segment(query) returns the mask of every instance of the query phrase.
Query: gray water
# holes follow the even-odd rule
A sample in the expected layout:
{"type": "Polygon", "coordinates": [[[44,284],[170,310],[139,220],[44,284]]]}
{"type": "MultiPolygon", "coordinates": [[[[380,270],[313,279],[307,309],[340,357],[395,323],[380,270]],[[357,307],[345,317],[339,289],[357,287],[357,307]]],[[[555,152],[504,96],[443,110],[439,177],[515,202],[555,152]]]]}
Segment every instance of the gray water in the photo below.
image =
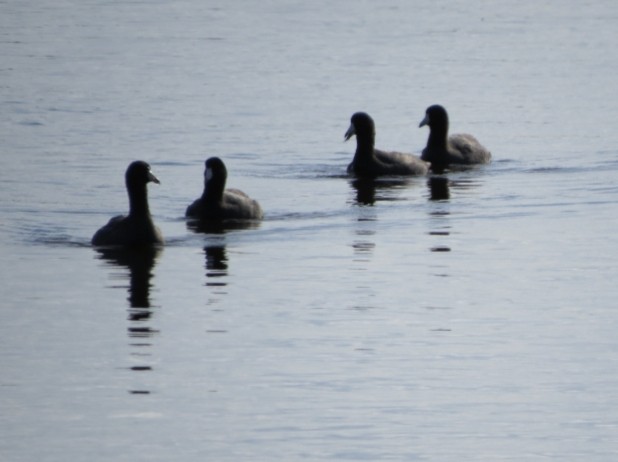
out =
{"type": "Polygon", "coordinates": [[[616,93],[618,4],[614,1],[323,1],[54,1],[11,0],[0,2],[0,137],[1,141],[0,200],[0,460],[5,461],[463,461],[614,461],[618,459],[618,314],[617,306],[618,142],[616,93]],[[378,148],[420,152],[428,132],[417,127],[427,106],[436,102],[448,107],[453,132],[472,132],[495,155],[493,164],[468,171],[424,178],[358,183],[344,175],[356,142],[342,143],[352,112],[363,110],[374,116],[378,148]],[[149,187],[151,210],[167,241],[165,249],[145,260],[99,253],[88,245],[94,231],[127,208],[123,174],[134,159],[148,160],[162,184],[149,187]],[[201,193],[204,159],[219,155],[229,167],[228,186],[242,189],[261,202],[267,217],[258,227],[202,235],[186,228],[184,208],[201,193]]]}

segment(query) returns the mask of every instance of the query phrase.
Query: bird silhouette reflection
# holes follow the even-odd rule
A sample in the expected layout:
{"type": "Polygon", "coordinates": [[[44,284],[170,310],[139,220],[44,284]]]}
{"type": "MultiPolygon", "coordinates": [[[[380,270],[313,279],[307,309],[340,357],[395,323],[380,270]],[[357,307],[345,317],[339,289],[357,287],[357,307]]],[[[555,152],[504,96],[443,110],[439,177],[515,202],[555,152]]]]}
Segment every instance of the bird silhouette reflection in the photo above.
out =
{"type": "Polygon", "coordinates": [[[393,177],[391,178],[356,178],[350,181],[350,185],[356,194],[355,201],[358,205],[374,205],[376,201],[396,200],[394,198],[385,193],[396,189],[400,189],[410,183],[409,179],[393,177]]]}
{"type": "Polygon", "coordinates": [[[220,280],[218,281],[215,279],[227,276],[228,272],[228,261],[226,253],[226,249],[224,245],[212,245],[204,247],[205,259],[205,265],[207,281],[206,286],[224,286],[228,284],[220,280]]]}
{"type": "MultiPolygon", "coordinates": [[[[125,248],[98,248],[99,258],[115,266],[123,267],[129,269],[129,295],[128,299],[130,307],[139,309],[150,308],[150,295],[152,272],[161,249],[153,247],[129,249],[125,248]]],[[[131,317],[135,316],[140,319],[146,318],[150,316],[150,310],[145,311],[142,310],[131,313],[131,317]]]]}
{"type": "Polygon", "coordinates": [[[430,195],[428,200],[435,201],[447,200],[450,198],[449,181],[448,177],[440,176],[431,176],[428,180],[428,186],[430,195]]]}

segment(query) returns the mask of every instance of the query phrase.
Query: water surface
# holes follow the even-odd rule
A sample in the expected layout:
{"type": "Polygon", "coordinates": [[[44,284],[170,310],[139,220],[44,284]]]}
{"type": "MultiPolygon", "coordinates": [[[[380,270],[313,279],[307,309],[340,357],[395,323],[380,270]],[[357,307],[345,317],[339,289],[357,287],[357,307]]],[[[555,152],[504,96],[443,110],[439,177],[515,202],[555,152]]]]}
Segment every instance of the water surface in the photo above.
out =
{"type": "Polygon", "coordinates": [[[251,2],[63,2],[10,1],[2,3],[0,87],[2,150],[0,228],[2,298],[0,316],[0,453],[6,461],[124,460],[257,460],[614,461],[618,454],[618,395],[616,313],[618,166],[615,83],[618,6],[613,2],[434,2],[417,6],[409,2],[251,2]],[[472,132],[494,153],[494,163],[485,167],[423,178],[358,181],[344,176],[355,142],[342,143],[352,113],[362,109],[375,117],[379,148],[419,152],[426,142],[427,130],[417,128],[427,106],[438,102],[450,109],[452,130],[472,132]],[[149,187],[152,214],[169,244],[160,252],[138,255],[94,251],[88,244],[92,234],[112,216],[127,211],[123,172],[135,158],[148,161],[163,184],[149,187]],[[183,219],[185,207],[201,193],[203,161],[216,154],[228,165],[230,186],[242,189],[261,202],[267,214],[260,226],[196,234],[183,219]]]}

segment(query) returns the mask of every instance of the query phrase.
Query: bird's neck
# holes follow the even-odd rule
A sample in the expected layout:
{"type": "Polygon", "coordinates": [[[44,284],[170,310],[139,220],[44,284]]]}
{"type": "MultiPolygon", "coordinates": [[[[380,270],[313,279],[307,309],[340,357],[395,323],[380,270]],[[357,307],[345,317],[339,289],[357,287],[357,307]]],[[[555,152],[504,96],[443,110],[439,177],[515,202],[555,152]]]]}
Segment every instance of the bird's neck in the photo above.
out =
{"type": "Polygon", "coordinates": [[[203,200],[208,203],[220,203],[222,200],[225,187],[226,179],[221,180],[214,177],[205,182],[204,189],[202,196],[203,200]]]}
{"type": "Polygon", "coordinates": [[[438,127],[432,127],[429,134],[427,145],[433,148],[447,149],[448,125],[438,127]]]}
{"type": "Polygon", "coordinates": [[[150,215],[148,201],[147,192],[147,188],[145,184],[141,185],[128,185],[129,201],[130,208],[129,209],[129,213],[131,216],[144,215],[150,215]]]}
{"type": "Polygon", "coordinates": [[[375,137],[371,135],[364,135],[358,136],[357,134],[357,146],[355,154],[355,161],[361,161],[364,159],[369,159],[373,155],[375,143],[375,137]]]}

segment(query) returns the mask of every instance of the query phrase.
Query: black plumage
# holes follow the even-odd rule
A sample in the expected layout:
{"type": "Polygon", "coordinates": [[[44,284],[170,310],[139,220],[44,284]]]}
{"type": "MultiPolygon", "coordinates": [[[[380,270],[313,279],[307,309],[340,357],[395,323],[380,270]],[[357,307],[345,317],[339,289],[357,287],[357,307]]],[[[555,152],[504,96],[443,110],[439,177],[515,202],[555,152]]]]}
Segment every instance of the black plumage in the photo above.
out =
{"type": "Polygon", "coordinates": [[[259,203],[238,189],[225,189],[227,178],[227,168],[221,159],[217,157],[211,157],[205,163],[203,195],[187,207],[185,215],[190,218],[205,220],[244,219],[257,220],[263,219],[263,212],[259,203]]]}
{"type": "Polygon", "coordinates": [[[367,114],[363,112],[356,112],[351,118],[351,124],[345,135],[346,142],[355,134],[357,139],[357,148],[353,159],[347,169],[348,173],[361,177],[374,177],[388,175],[423,175],[427,173],[429,167],[428,163],[413,155],[399,152],[389,152],[375,149],[375,125],[373,119],[367,114]]]}
{"type": "Polygon", "coordinates": [[[446,109],[439,105],[434,105],[427,108],[425,116],[418,127],[428,125],[430,130],[427,143],[420,158],[431,163],[432,170],[440,171],[452,165],[466,165],[485,164],[491,162],[491,153],[473,136],[469,134],[458,134],[448,135],[449,125],[449,119],[446,109]]]}
{"type": "Polygon", "coordinates": [[[164,240],[160,230],[154,224],[150,214],[147,193],[147,182],[160,183],[151,171],[149,164],[143,161],[134,161],[128,167],[125,174],[125,181],[129,199],[129,213],[126,217],[122,215],[111,218],[108,223],[97,231],[92,238],[91,243],[96,246],[116,246],[133,247],[155,245],[163,245],[164,240]]]}

